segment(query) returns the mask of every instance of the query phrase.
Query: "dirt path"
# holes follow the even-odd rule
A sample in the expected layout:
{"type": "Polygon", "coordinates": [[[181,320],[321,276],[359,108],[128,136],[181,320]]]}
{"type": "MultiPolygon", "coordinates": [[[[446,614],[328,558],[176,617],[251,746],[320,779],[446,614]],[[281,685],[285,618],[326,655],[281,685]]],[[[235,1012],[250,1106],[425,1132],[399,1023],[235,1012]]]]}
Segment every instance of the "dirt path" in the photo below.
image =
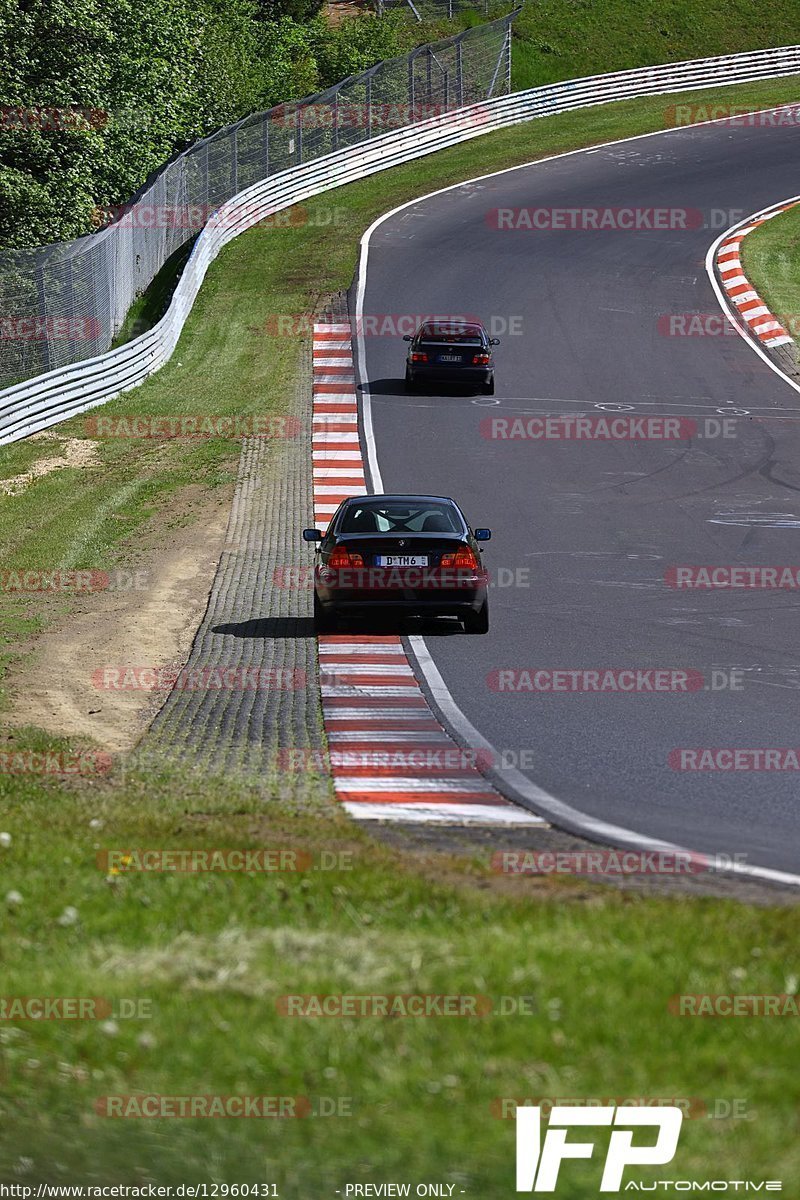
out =
{"type": "Polygon", "coordinates": [[[137,536],[135,567],[120,572],[129,584],[76,599],[67,615],[56,619],[33,641],[22,661],[10,672],[9,685],[12,701],[9,724],[38,726],[54,735],[89,737],[109,751],[125,751],[137,743],[165,694],[138,690],[108,690],[92,680],[108,666],[162,667],[185,661],[196,629],[203,617],[216,568],[223,549],[232,488],[221,489],[210,498],[197,486],[172,495],[168,509],[153,516],[137,536]]]}

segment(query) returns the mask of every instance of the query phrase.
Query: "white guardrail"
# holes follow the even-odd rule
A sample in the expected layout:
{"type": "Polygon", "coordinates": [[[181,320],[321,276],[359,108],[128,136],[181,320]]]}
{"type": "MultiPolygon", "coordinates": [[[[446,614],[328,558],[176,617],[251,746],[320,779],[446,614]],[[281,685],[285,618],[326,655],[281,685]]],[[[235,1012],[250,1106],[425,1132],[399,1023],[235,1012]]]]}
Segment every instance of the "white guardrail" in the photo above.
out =
{"type": "Polygon", "coordinates": [[[242,192],[220,207],[200,234],[163,318],[145,334],[100,356],[54,370],[0,391],[0,445],[8,444],[103,403],[142,382],[170,359],[210,264],[228,242],[269,215],[325,191],[503,127],[580,108],[611,103],[625,98],[673,93],[800,74],[800,45],[761,51],[650,67],[567,81],[510,94],[405,127],[272,175],[242,192]]]}

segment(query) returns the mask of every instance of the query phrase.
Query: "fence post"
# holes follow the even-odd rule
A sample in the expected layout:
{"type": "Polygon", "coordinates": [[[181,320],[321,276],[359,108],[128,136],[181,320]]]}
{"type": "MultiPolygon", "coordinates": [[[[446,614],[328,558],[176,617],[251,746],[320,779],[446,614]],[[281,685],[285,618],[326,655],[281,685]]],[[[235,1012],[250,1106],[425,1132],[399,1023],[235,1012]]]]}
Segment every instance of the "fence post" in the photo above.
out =
{"type": "Polygon", "coordinates": [[[232,177],[233,195],[237,194],[239,190],[238,181],[239,176],[238,165],[238,135],[239,125],[237,124],[233,127],[232,134],[232,177]]]}
{"type": "Polygon", "coordinates": [[[46,259],[43,258],[41,262],[36,265],[35,270],[38,305],[39,312],[44,328],[44,337],[41,342],[43,353],[44,372],[52,370],[52,357],[50,341],[47,326],[47,309],[44,276],[44,268],[46,259]]]}
{"type": "Polygon", "coordinates": [[[296,147],[297,157],[297,162],[302,165],[303,157],[303,136],[302,113],[302,106],[298,106],[296,113],[296,135],[297,143],[296,147]]]}
{"type": "Polygon", "coordinates": [[[512,36],[511,25],[509,21],[506,28],[505,42],[506,54],[506,94],[510,94],[511,90],[512,46],[512,36]]]}
{"type": "Polygon", "coordinates": [[[371,139],[372,135],[372,73],[370,72],[367,77],[366,82],[367,110],[367,140],[371,139]]]}
{"type": "Polygon", "coordinates": [[[332,107],[332,148],[334,151],[338,150],[339,114],[339,91],[337,90],[334,95],[332,107]]]}
{"type": "Polygon", "coordinates": [[[457,84],[457,93],[459,106],[464,106],[464,88],[463,65],[463,46],[460,39],[456,45],[456,62],[457,84]]]}
{"type": "Polygon", "coordinates": [[[432,102],[432,52],[429,46],[427,50],[426,66],[427,86],[427,101],[429,112],[432,102]]]}

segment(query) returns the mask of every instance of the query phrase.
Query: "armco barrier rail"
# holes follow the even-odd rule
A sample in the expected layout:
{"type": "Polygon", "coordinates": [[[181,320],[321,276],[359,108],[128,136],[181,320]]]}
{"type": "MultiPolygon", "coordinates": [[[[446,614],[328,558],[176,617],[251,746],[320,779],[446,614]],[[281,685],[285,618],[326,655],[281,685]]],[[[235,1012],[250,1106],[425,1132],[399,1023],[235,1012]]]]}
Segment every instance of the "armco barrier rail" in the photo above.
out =
{"type": "Polygon", "coordinates": [[[198,238],[165,316],[151,330],[129,343],[93,359],[53,371],[0,392],[0,444],[9,443],[100,404],[143,381],[170,358],[209,265],[229,241],[269,215],[316,194],[503,127],[570,110],[609,103],[628,97],[664,94],[800,74],[800,45],[661,66],[574,80],[502,96],[374,138],[367,143],[336,151],[253,184],[222,206],[198,238]]]}

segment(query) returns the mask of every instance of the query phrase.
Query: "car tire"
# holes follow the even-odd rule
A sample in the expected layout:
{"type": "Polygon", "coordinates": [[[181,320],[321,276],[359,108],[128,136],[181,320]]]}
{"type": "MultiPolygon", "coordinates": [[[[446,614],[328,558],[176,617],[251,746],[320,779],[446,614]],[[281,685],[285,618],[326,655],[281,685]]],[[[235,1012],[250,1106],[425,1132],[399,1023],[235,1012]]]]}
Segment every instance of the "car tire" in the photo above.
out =
{"type": "Polygon", "coordinates": [[[485,600],[480,609],[476,612],[470,612],[464,618],[464,627],[466,632],[470,634],[486,634],[489,630],[489,623],[488,600],[485,600]]]}
{"type": "Polygon", "coordinates": [[[332,632],[337,627],[337,621],[335,615],[327,612],[321,603],[315,590],[313,600],[313,613],[315,633],[319,633],[332,632]]]}
{"type": "Polygon", "coordinates": [[[494,395],[495,392],[494,377],[493,375],[488,382],[484,384],[483,389],[483,393],[487,395],[494,395]]]}
{"type": "Polygon", "coordinates": [[[405,390],[412,393],[417,391],[417,384],[406,367],[405,378],[405,390]]]}

